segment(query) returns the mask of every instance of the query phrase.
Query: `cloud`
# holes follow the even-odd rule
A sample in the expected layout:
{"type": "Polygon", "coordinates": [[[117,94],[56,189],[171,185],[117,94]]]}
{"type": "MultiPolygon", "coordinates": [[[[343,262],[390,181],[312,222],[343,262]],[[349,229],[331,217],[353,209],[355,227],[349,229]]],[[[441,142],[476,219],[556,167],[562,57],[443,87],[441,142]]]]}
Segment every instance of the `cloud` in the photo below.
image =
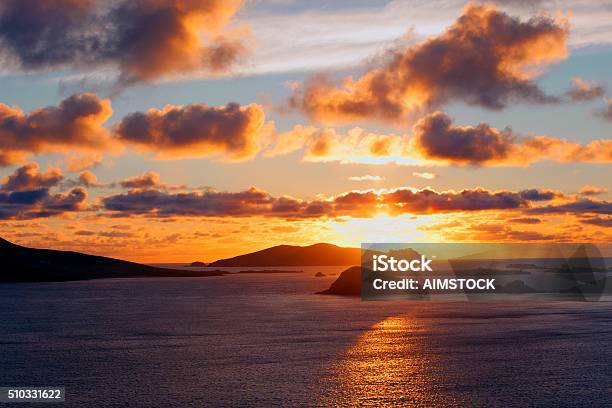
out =
{"type": "Polygon", "coordinates": [[[146,172],[144,175],[138,176],[119,181],[120,186],[124,188],[131,188],[142,189],[151,188],[159,185],[159,174],[155,172],[146,172]]]}
{"type": "Polygon", "coordinates": [[[268,143],[263,152],[263,157],[272,157],[290,153],[302,149],[306,150],[303,159],[310,162],[325,162],[334,161],[349,162],[372,161],[389,162],[385,158],[401,156],[402,137],[392,134],[379,134],[367,131],[358,127],[350,129],[345,133],[339,133],[335,128],[328,128],[322,129],[310,126],[306,127],[297,124],[290,131],[274,135],[268,139],[268,143]]]}
{"type": "Polygon", "coordinates": [[[453,125],[452,120],[449,116],[441,112],[435,112],[420,119],[414,127],[412,142],[419,153],[425,158],[439,160],[448,160],[460,164],[474,164],[508,158],[513,142],[513,135],[508,132],[500,132],[484,123],[474,127],[461,127],[453,125]]]}
{"type": "Polygon", "coordinates": [[[348,180],[355,181],[379,181],[384,180],[384,178],[380,176],[378,176],[366,174],[367,175],[361,176],[352,176],[348,178],[348,180]]]}
{"type": "Polygon", "coordinates": [[[605,88],[603,85],[596,82],[588,82],[578,77],[572,78],[572,87],[565,93],[569,98],[574,101],[588,101],[600,98],[604,96],[605,92],[605,88]]]}
{"type": "Polygon", "coordinates": [[[531,217],[523,217],[521,218],[517,218],[511,219],[508,221],[514,223],[529,224],[538,224],[542,222],[543,221],[539,218],[531,217]]]}
{"type": "Polygon", "coordinates": [[[408,188],[378,191],[352,191],[328,198],[321,198],[309,201],[286,196],[276,197],[265,191],[253,187],[248,190],[240,192],[222,192],[210,190],[174,193],[155,189],[134,190],[101,198],[105,209],[116,215],[144,215],[165,217],[178,216],[224,217],[259,216],[285,218],[358,217],[367,218],[383,212],[393,216],[404,214],[431,214],[449,212],[461,212],[524,209],[528,208],[536,201],[547,200],[557,196],[549,190],[528,190],[516,192],[506,191],[491,191],[481,188],[439,192],[429,188],[419,190],[408,188]]]}
{"type": "Polygon", "coordinates": [[[99,186],[96,175],[91,172],[86,170],[86,171],[81,172],[78,179],[78,182],[82,185],[86,187],[95,187],[99,186]]]}
{"type": "Polygon", "coordinates": [[[103,183],[99,182],[97,176],[89,170],[84,170],[86,171],[82,171],[76,179],[71,179],[67,180],[61,184],[61,187],[66,188],[74,187],[78,186],[83,187],[90,189],[95,188],[112,188],[116,187],[116,182],[107,183],[103,183]]]}
{"type": "Polygon", "coordinates": [[[528,200],[521,191],[518,193],[505,191],[493,192],[483,189],[468,189],[457,192],[453,191],[443,192],[438,192],[428,188],[421,190],[415,191],[408,189],[397,190],[385,196],[384,199],[385,203],[391,207],[393,213],[397,214],[406,212],[415,213],[429,213],[467,211],[498,210],[507,209],[515,209],[528,206],[528,200]]]}
{"type": "Polygon", "coordinates": [[[113,142],[102,125],[112,114],[111,105],[109,99],[100,99],[95,94],[86,93],[71,96],[61,101],[58,106],[51,106],[25,113],[18,108],[0,104],[0,165],[19,164],[26,157],[33,154],[82,151],[85,152],[94,152],[98,149],[112,148],[113,142]]]}
{"type": "Polygon", "coordinates": [[[114,131],[117,138],[126,143],[132,144],[138,148],[155,153],[159,158],[200,157],[218,155],[229,160],[241,160],[253,158],[260,149],[259,145],[267,130],[263,108],[256,104],[242,106],[236,103],[231,103],[225,106],[210,107],[204,104],[194,104],[182,106],[167,105],[163,110],[151,109],[146,112],[130,113],[119,122],[114,131]]]}
{"type": "Polygon", "coordinates": [[[75,234],[73,235],[86,237],[91,236],[96,236],[106,238],[131,238],[136,236],[136,234],[130,232],[112,231],[97,231],[99,232],[88,230],[80,230],[73,233],[75,234]]]}
{"type": "Polygon", "coordinates": [[[47,168],[44,172],[40,172],[38,163],[32,162],[18,168],[12,173],[5,177],[0,185],[0,220],[15,219],[29,219],[50,217],[84,209],[87,196],[87,191],[81,187],[76,187],[65,193],[52,193],[51,188],[60,186],[64,178],[60,170],[53,167],[47,168]]]}
{"type": "Polygon", "coordinates": [[[593,225],[600,227],[604,227],[608,228],[612,227],[612,217],[589,217],[591,218],[586,218],[581,220],[582,223],[593,225]]]}
{"type": "MultiPolygon", "coordinates": [[[[421,117],[413,126],[412,135],[381,134],[369,132],[357,126],[342,133],[333,128],[306,127],[297,125],[289,131],[279,134],[275,134],[264,142],[263,157],[271,157],[291,153],[298,150],[304,150],[303,160],[313,162],[328,162],[382,164],[392,162],[411,165],[466,166],[526,166],[541,160],[549,160],[564,163],[612,163],[612,141],[607,139],[592,140],[585,145],[548,135],[519,135],[510,128],[499,130],[484,122],[474,126],[463,126],[454,124],[452,118],[444,112],[436,111],[421,117]]],[[[435,173],[415,172],[414,177],[435,177],[435,173]]]]}
{"type": "Polygon", "coordinates": [[[414,177],[430,180],[437,178],[437,174],[429,172],[413,172],[412,174],[414,177]]]}
{"type": "Polygon", "coordinates": [[[413,136],[409,142],[407,154],[417,156],[424,160],[454,165],[525,165],[541,160],[555,160],[561,162],[589,162],[608,163],[612,161],[612,141],[605,139],[591,141],[585,146],[562,139],[548,136],[537,136],[521,137],[508,129],[501,131],[484,123],[474,126],[456,126],[447,114],[442,112],[433,112],[420,119],[413,128],[413,136]]]}
{"type": "Polygon", "coordinates": [[[267,147],[262,153],[263,157],[274,157],[291,153],[304,147],[319,131],[318,127],[310,126],[295,125],[290,131],[279,133],[274,132],[271,137],[267,147]]]}
{"type": "Polygon", "coordinates": [[[102,201],[104,206],[107,210],[132,214],[139,214],[156,213],[161,216],[191,215],[212,216],[234,216],[255,215],[265,210],[269,212],[277,201],[268,193],[254,188],[241,192],[235,193],[211,191],[180,193],[170,193],[158,190],[149,189],[143,190],[130,190],[129,192],[106,197],[102,201]]]}
{"type": "Polygon", "coordinates": [[[608,99],[606,107],[597,112],[597,116],[598,116],[607,121],[612,121],[612,99],[608,99]]]}
{"type": "Polygon", "coordinates": [[[556,198],[561,198],[564,196],[563,193],[558,191],[545,189],[529,189],[525,190],[519,191],[519,195],[524,199],[530,201],[548,201],[552,200],[556,198]]]}
{"type": "Polygon", "coordinates": [[[65,159],[66,163],[66,167],[69,172],[80,172],[101,165],[103,160],[104,156],[103,152],[89,152],[86,154],[76,154],[67,153],[67,157],[65,159]]]}
{"type": "Polygon", "coordinates": [[[393,156],[397,157],[401,155],[401,151],[402,137],[392,134],[379,134],[370,132],[358,127],[349,130],[344,134],[338,133],[335,129],[329,128],[323,130],[311,136],[306,142],[306,153],[304,157],[305,161],[329,161],[356,162],[373,159],[374,161],[393,156]]]}
{"type": "Polygon", "coordinates": [[[546,95],[532,80],[544,66],[567,57],[566,40],[569,31],[567,22],[540,15],[524,22],[499,11],[492,5],[469,4],[458,19],[443,33],[418,44],[390,51],[387,56],[388,62],[379,68],[372,69],[358,79],[345,78],[340,85],[325,75],[314,76],[295,90],[289,102],[290,106],[298,109],[312,119],[324,122],[342,122],[373,119],[391,122],[396,122],[451,101],[460,100],[470,104],[496,110],[504,108],[508,102],[519,100],[540,103],[558,102],[558,98],[546,95]]]}
{"type": "Polygon", "coordinates": [[[5,0],[0,11],[0,42],[14,64],[26,71],[49,69],[73,68],[86,70],[107,66],[117,69],[122,83],[152,80],[171,75],[202,70],[215,73],[226,71],[246,54],[247,49],[240,37],[245,37],[244,31],[232,31],[225,28],[242,5],[242,0],[124,0],[109,2],[98,0],[5,0]]]}
{"type": "Polygon", "coordinates": [[[54,167],[50,167],[44,172],[39,172],[39,166],[36,162],[31,162],[17,169],[11,174],[4,178],[1,189],[5,191],[16,191],[33,190],[43,188],[49,188],[57,185],[63,180],[63,176],[61,170],[54,167]]]}
{"type": "Polygon", "coordinates": [[[79,186],[71,190],[67,193],[50,193],[49,188],[41,188],[32,190],[16,191],[0,191],[0,219],[29,219],[50,217],[60,215],[68,212],[79,211],[84,209],[87,196],[87,191],[79,186]]]}
{"type": "Polygon", "coordinates": [[[608,189],[604,187],[601,187],[589,185],[584,185],[578,192],[578,194],[585,196],[590,196],[604,194],[608,192],[608,189]]]}
{"type": "Polygon", "coordinates": [[[81,236],[92,236],[96,235],[96,232],[94,231],[84,230],[74,231],[74,235],[81,236]]]}
{"type": "Polygon", "coordinates": [[[565,214],[569,213],[578,214],[601,214],[608,215],[612,214],[612,203],[607,201],[597,201],[589,199],[583,199],[572,202],[556,205],[552,205],[530,209],[529,212],[536,214],[565,214]]]}

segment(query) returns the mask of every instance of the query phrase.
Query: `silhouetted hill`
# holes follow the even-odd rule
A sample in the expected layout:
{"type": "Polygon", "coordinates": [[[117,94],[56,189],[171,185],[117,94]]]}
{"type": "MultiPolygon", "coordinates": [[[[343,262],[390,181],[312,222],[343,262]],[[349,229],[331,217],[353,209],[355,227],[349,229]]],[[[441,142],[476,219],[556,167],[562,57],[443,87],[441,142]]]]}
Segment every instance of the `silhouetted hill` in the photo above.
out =
{"type": "Polygon", "coordinates": [[[318,294],[324,294],[348,296],[361,296],[361,266],[352,266],[341,273],[339,277],[334,281],[328,289],[317,293],[318,294]]]}
{"type": "Polygon", "coordinates": [[[0,274],[0,282],[68,281],[107,278],[146,277],[185,277],[218,276],[226,273],[221,271],[197,271],[175,270],[155,267],[106,257],[90,255],[76,252],[29,248],[17,245],[0,238],[0,258],[2,263],[0,274]]]}
{"type": "Polygon", "coordinates": [[[207,265],[206,263],[198,261],[195,261],[188,265],[185,266],[188,267],[206,267],[207,265]]]}
{"type": "Polygon", "coordinates": [[[300,246],[280,245],[255,252],[226,259],[218,260],[208,265],[214,267],[273,266],[331,266],[359,264],[360,260],[360,248],[347,248],[325,243],[320,243],[308,246],[300,246]]]}

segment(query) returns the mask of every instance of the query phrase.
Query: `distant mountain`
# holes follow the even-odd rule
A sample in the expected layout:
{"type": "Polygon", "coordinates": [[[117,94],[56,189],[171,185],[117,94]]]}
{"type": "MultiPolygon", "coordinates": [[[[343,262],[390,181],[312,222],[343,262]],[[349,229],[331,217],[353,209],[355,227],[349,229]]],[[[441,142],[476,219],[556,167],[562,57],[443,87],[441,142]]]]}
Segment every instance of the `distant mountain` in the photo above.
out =
{"type": "Polygon", "coordinates": [[[0,238],[0,259],[2,263],[0,274],[0,282],[19,282],[66,281],[109,278],[144,277],[185,277],[218,276],[226,273],[222,271],[198,271],[176,270],[155,267],[106,257],[90,255],[76,252],[29,248],[17,245],[0,238]]]}
{"type": "Polygon", "coordinates": [[[360,264],[360,248],[354,248],[340,247],[332,244],[322,243],[307,246],[299,246],[281,245],[269,248],[259,251],[213,262],[207,266],[214,267],[277,266],[340,266],[360,264]]]}

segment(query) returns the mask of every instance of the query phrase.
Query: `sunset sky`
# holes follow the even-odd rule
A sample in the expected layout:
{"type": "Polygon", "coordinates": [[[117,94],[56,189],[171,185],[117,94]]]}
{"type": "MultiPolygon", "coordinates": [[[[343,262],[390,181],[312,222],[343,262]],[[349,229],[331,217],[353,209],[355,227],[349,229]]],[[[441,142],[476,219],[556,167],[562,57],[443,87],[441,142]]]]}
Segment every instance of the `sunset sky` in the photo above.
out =
{"type": "Polygon", "coordinates": [[[0,14],[0,236],[23,245],[80,251],[146,262],[210,261],[276,245],[324,242],[358,246],[361,242],[520,241],[611,242],[612,138],[612,3],[608,1],[501,1],[496,4],[447,0],[418,1],[166,0],[2,0],[0,14]]]}

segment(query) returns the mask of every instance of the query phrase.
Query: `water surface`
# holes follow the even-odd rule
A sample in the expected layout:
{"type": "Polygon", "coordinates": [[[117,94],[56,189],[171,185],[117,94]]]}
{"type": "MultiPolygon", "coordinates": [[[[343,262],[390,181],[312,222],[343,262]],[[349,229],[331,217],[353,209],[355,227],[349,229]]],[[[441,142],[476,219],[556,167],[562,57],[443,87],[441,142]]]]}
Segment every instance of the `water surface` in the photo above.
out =
{"type": "Polygon", "coordinates": [[[380,302],[312,294],[329,286],[341,268],[302,268],[304,274],[247,274],[202,278],[113,279],[80,282],[0,285],[0,386],[66,386],[66,407],[98,406],[103,407],[136,406],[171,407],[202,406],[339,405],[384,406],[410,405],[515,406],[612,406],[612,303],[514,302],[481,303],[416,301],[380,302]],[[329,275],[318,279],[312,275],[320,269],[329,275]]]}

